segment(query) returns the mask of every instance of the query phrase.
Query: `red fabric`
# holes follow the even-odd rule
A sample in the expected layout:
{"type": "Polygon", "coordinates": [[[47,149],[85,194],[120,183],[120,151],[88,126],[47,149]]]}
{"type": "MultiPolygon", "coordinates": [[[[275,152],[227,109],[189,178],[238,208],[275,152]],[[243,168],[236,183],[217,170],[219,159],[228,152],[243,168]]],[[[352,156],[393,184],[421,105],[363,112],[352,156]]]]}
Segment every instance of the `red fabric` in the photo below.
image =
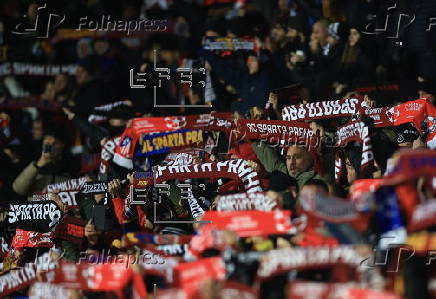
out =
{"type": "Polygon", "coordinates": [[[15,248],[32,247],[45,247],[50,248],[54,246],[51,240],[52,232],[44,233],[36,232],[23,230],[21,229],[16,229],[16,233],[13,238],[11,243],[11,247],[15,248]]]}
{"type": "Polygon", "coordinates": [[[338,246],[339,244],[337,240],[331,237],[325,236],[322,235],[315,230],[311,228],[307,228],[302,234],[303,238],[298,242],[297,241],[297,245],[302,247],[321,246],[338,246]]]}
{"type": "Polygon", "coordinates": [[[119,224],[123,224],[125,221],[126,220],[124,216],[125,208],[125,201],[123,198],[117,197],[116,198],[112,198],[112,201],[116,218],[117,218],[119,224]]]}
{"type": "Polygon", "coordinates": [[[407,218],[409,221],[411,217],[415,208],[420,201],[418,191],[417,193],[416,184],[413,180],[412,182],[403,184],[396,186],[395,190],[398,196],[401,209],[405,214],[407,218]]]}
{"type": "Polygon", "coordinates": [[[241,237],[254,236],[259,236],[273,234],[284,234],[293,232],[293,228],[289,221],[290,217],[290,211],[274,211],[270,212],[256,211],[244,211],[228,212],[208,211],[204,214],[203,221],[211,221],[205,227],[212,229],[233,231],[241,237]]]}

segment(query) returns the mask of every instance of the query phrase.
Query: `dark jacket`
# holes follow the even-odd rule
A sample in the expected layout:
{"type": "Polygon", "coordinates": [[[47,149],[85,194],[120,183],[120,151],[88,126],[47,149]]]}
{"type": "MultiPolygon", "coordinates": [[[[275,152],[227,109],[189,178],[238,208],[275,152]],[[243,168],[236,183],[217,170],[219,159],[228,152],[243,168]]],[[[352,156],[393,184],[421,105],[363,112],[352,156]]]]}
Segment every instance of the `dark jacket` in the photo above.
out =
{"type": "MultiPolygon", "coordinates": [[[[280,158],[278,154],[275,149],[263,142],[252,142],[252,148],[261,162],[267,172],[271,172],[275,170],[281,171],[286,174],[289,174],[286,165],[280,158]]],[[[325,181],[327,180],[318,174],[314,169],[310,169],[306,171],[298,174],[295,178],[297,182],[300,189],[304,186],[305,183],[311,179],[319,179],[325,181]]]]}
{"type": "Polygon", "coordinates": [[[247,70],[241,69],[225,60],[214,55],[207,55],[206,58],[212,67],[212,70],[218,77],[234,87],[238,93],[242,101],[237,109],[240,113],[246,113],[250,108],[255,106],[263,108],[265,107],[271,87],[271,81],[270,83],[271,74],[265,69],[260,68],[258,72],[250,75],[247,70]]]}
{"type": "Polygon", "coordinates": [[[89,114],[91,114],[95,107],[107,103],[107,98],[106,89],[103,83],[96,79],[92,79],[91,81],[87,82],[80,86],[78,88],[74,97],[75,106],[73,110],[77,114],[83,117],[87,118],[89,114]]]}

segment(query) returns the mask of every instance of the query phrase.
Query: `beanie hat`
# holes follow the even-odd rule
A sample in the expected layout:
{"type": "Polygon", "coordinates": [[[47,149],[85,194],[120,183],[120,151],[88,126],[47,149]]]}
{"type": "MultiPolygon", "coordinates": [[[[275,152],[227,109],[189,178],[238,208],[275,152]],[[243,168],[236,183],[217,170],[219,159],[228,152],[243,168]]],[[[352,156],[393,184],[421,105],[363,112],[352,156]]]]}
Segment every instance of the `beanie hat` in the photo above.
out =
{"type": "Polygon", "coordinates": [[[349,34],[349,27],[347,24],[338,22],[333,23],[329,24],[328,28],[328,32],[330,36],[337,40],[346,40],[349,34]]]}
{"type": "Polygon", "coordinates": [[[276,171],[271,172],[269,176],[269,190],[271,190],[277,192],[282,192],[288,189],[289,187],[297,185],[298,186],[296,179],[280,171],[274,170],[276,171]]]}

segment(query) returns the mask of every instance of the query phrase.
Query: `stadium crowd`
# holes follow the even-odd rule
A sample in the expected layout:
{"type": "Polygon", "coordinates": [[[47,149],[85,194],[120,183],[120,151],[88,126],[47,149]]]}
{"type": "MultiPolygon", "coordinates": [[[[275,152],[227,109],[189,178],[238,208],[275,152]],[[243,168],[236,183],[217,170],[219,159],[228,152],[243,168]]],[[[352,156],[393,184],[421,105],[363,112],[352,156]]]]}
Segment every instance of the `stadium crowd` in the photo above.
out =
{"type": "Polygon", "coordinates": [[[436,107],[436,30],[431,23],[436,14],[436,3],[431,0],[131,0],[25,1],[3,0],[0,9],[0,298],[408,298],[436,298],[436,236],[433,231],[436,226],[436,107]]]}

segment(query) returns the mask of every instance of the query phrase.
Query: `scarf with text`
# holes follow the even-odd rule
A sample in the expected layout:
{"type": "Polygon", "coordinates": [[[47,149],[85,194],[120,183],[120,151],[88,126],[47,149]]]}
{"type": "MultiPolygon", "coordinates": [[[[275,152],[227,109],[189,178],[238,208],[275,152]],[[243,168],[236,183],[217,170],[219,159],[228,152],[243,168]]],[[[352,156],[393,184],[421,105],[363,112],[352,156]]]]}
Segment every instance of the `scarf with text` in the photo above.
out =
{"type": "Polygon", "coordinates": [[[51,273],[50,282],[66,288],[87,290],[92,291],[113,291],[120,298],[126,298],[123,294],[123,289],[131,283],[133,284],[133,290],[131,290],[137,294],[131,298],[146,298],[146,289],[142,277],[124,264],[116,263],[91,264],[85,263],[75,263],[61,262],[58,268],[51,273]]]}
{"type": "Polygon", "coordinates": [[[259,50],[255,42],[251,39],[230,38],[222,37],[207,37],[203,42],[203,49],[205,50],[214,51],[218,50],[225,51],[229,51],[246,50],[257,51],[259,50]]]}
{"type": "Polygon", "coordinates": [[[347,99],[335,101],[328,101],[294,105],[283,108],[282,113],[283,120],[287,121],[304,120],[314,120],[337,117],[350,117],[358,113],[363,114],[373,119],[375,127],[385,127],[398,126],[407,123],[412,123],[421,134],[425,134],[427,145],[431,148],[436,148],[436,128],[435,123],[436,109],[427,98],[424,98],[410,101],[391,107],[375,108],[368,107],[366,103],[360,99],[347,99]],[[425,128],[421,125],[425,123],[425,128]]]}
{"type": "MultiPolygon", "coordinates": [[[[186,133],[185,139],[178,143],[179,145],[189,143],[193,144],[199,142],[203,143],[202,133],[211,125],[210,129],[228,131],[228,118],[231,117],[227,114],[211,113],[213,114],[204,114],[184,116],[155,117],[137,118],[133,119],[129,128],[126,128],[117,144],[115,152],[114,161],[116,164],[129,169],[133,169],[133,160],[137,144],[141,140],[141,136],[155,133],[168,133],[162,135],[159,139],[161,142],[156,144],[159,148],[168,147],[168,142],[170,137],[163,138],[162,136],[170,136],[173,143],[180,140],[180,135],[174,135],[168,132],[182,130],[186,130],[192,133],[186,133]],[[194,137],[194,132],[197,132],[194,137]]],[[[142,150],[146,152],[156,150],[150,141],[146,141],[152,137],[142,137],[146,139],[142,144],[142,150]]]]}
{"type": "Polygon", "coordinates": [[[160,133],[145,135],[139,139],[138,149],[136,150],[135,157],[140,157],[153,155],[158,154],[167,153],[172,150],[180,149],[188,147],[195,147],[202,148],[204,147],[203,134],[203,130],[201,129],[195,130],[184,129],[170,132],[160,133]]]}
{"type": "MultiPolygon", "coordinates": [[[[362,261],[367,257],[362,255],[358,249],[358,245],[342,245],[333,247],[328,246],[297,248],[299,247],[272,250],[264,255],[257,271],[257,277],[260,279],[264,279],[283,272],[287,272],[292,270],[315,269],[330,267],[340,263],[347,264],[355,267],[359,271],[361,267],[358,267],[362,261]]],[[[360,245],[367,247],[366,245],[360,245]]]]}
{"type": "Polygon", "coordinates": [[[24,228],[28,227],[33,230],[45,232],[51,231],[56,225],[62,217],[63,213],[54,201],[47,201],[39,203],[21,204],[17,204],[11,205],[8,215],[8,223],[17,227],[24,228]]]}
{"type": "Polygon", "coordinates": [[[400,299],[400,297],[392,293],[385,291],[378,291],[367,288],[362,288],[357,282],[339,283],[327,283],[319,282],[299,281],[289,283],[287,290],[288,298],[303,299],[307,298],[307,294],[312,294],[317,298],[325,298],[348,299],[374,298],[387,299],[400,299]]]}
{"type": "Polygon", "coordinates": [[[85,183],[80,190],[80,193],[83,194],[99,194],[104,193],[107,191],[108,187],[108,183],[106,182],[88,182],[90,183],[85,183]]]}
{"type": "Polygon", "coordinates": [[[55,269],[57,267],[57,263],[50,257],[50,253],[48,252],[36,258],[35,262],[30,263],[26,263],[22,268],[16,269],[11,270],[4,274],[0,275],[0,297],[3,298],[11,293],[25,288],[33,283],[37,280],[37,272],[42,271],[47,271],[55,269]]]}
{"type": "Polygon", "coordinates": [[[270,212],[258,211],[233,211],[229,212],[207,211],[202,219],[204,221],[210,221],[210,223],[205,224],[205,227],[209,229],[225,230],[234,231],[239,237],[258,236],[276,234],[290,234],[296,232],[295,227],[292,226],[290,222],[290,211],[275,210],[270,212]]]}
{"type": "Polygon", "coordinates": [[[282,112],[282,116],[283,120],[288,121],[298,121],[315,120],[327,118],[352,116],[365,107],[368,107],[364,100],[360,98],[351,98],[349,99],[345,99],[333,101],[314,102],[312,103],[292,105],[283,108],[282,112]]]}
{"type": "Polygon", "coordinates": [[[21,229],[16,229],[15,235],[11,243],[11,247],[15,248],[32,247],[43,247],[50,248],[54,246],[51,239],[52,235],[52,232],[44,233],[36,232],[23,230],[21,229]]]}
{"type": "Polygon", "coordinates": [[[100,123],[107,120],[107,116],[99,114],[99,112],[101,113],[108,112],[112,111],[115,108],[121,106],[132,106],[132,105],[131,101],[127,100],[122,100],[124,101],[119,101],[94,107],[94,114],[90,114],[88,118],[88,122],[96,124],[100,123]]]}
{"type": "Polygon", "coordinates": [[[177,152],[169,153],[162,162],[161,164],[165,166],[172,166],[189,165],[193,164],[201,159],[200,157],[201,153],[201,151],[196,149],[188,149],[182,152],[177,152]]]}
{"type": "Polygon", "coordinates": [[[237,128],[239,132],[238,136],[238,140],[253,139],[260,140],[276,146],[284,146],[297,145],[304,146],[310,149],[316,148],[320,143],[319,136],[316,136],[311,129],[309,124],[301,122],[294,122],[274,120],[257,120],[239,119],[237,123],[237,128]]]}
{"type": "Polygon", "coordinates": [[[220,257],[212,257],[210,258],[202,258],[198,260],[193,262],[189,262],[179,263],[174,269],[174,286],[183,289],[190,299],[198,290],[201,284],[205,279],[210,278],[218,280],[224,280],[226,272],[225,265],[220,257]]]}
{"type": "Polygon", "coordinates": [[[217,203],[216,207],[217,211],[243,211],[248,210],[267,211],[271,211],[281,209],[281,205],[277,201],[272,199],[266,195],[263,191],[262,193],[242,193],[219,196],[216,199],[217,203]]]}
{"type": "Polygon", "coordinates": [[[31,76],[55,76],[62,73],[68,73],[69,75],[73,75],[76,73],[77,65],[50,65],[16,62],[7,62],[0,64],[0,76],[18,75],[31,76]]]}
{"type": "MultiPolygon", "coordinates": [[[[340,127],[336,132],[335,136],[336,142],[335,146],[339,148],[345,146],[349,143],[354,141],[358,142],[362,144],[362,155],[360,168],[360,172],[365,175],[370,174],[374,167],[374,155],[372,149],[371,141],[369,133],[369,129],[367,125],[362,121],[353,121],[340,127]]],[[[336,155],[335,168],[335,178],[337,183],[339,183],[341,179],[340,175],[342,174],[341,167],[343,159],[344,158],[340,156],[340,152],[336,155]]]]}
{"type": "Polygon", "coordinates": [[[77,206],[78,204],[76,200],[76,195],[81,189],[88,179],[85,177],[79,177],[81,178],[67,180],[59,183],[47,185],[47,193],[41,193],[32,195],[32,201],[50,200],[50,196],[49,193],[57,193],[57,194],[63,203],[69,206],[77,206]]]}
{"type": "Polygon", "coordinates": [[[159,183],[174,179],[182,179],[207,178],[211,179],[222,178],[228,178],[238,180],[243,186],[246,192],[262,192],[257,172],[250,167],[245,160],[239,159],[232,160],[227,160],[223,161],[189,165],[175,166],[155,166],[154,173],[155,182],[159,183]]]}
{"type": "Polygon", "coordinates": [[[18,110],[29,107],[33,107],[41,110],[54,112],[58,112],[62,109],[60,103],[47,101],[43,99],[39,96],[32,95],[32,96],[23,97],[19,98],[7,98],[0,103],[0,109],[5,109],[18,110]]]}
{"type": "Polygon", "coordinates": [[[350,222],[359,219],[359,215],[354,203],[340,198],[331,197],[326,194],[316,191],[316,188],[304,188],[299,195],[299,202],[304,212],[319,219],[335,223],[339,223],[350,222]]]}

